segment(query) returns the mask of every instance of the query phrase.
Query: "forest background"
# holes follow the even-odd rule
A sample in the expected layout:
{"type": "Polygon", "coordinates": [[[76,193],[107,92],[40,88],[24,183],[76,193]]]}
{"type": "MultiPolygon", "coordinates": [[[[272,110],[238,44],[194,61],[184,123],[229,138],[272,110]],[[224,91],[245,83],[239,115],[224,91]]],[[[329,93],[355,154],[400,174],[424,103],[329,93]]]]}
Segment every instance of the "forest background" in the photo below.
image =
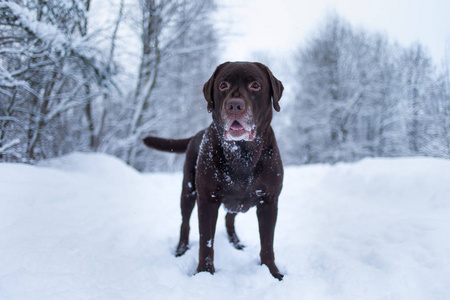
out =
{"type": "MultiPolygon", "coordinates": [[[[218,4],[211,0],[184,1],[130,0],[104,1],[78,0],[45,0],[13,1],[1,0],[0,5],[0,162],[23,162],[32,163],[76,151],[89,152],[102,152],[114,155],[141,171],[180,170],[184,156],[159,153],[145,148],[140,140],[148,134],[166,137],[188,137],[209,124],[211,117],[207,112],[201,88],[220,62],[226,28],[216,26],[218,4]]],[[[274,126],[285,164],[335,163],[341,161],[355,161],[365,157],[427,156],[450,158],[450,47],[442,61],[436,62],[426,47],[418,42],[406,47],[395,42],[386,34],[354,26],[335,11],[329,11],[305,41],[297,46],[294,54],[287,56],[257,50],[252,57],[271,67],[278,78],[285,84],[286,90],[281,103],[282,111],[274,117],[274,126]]]]}

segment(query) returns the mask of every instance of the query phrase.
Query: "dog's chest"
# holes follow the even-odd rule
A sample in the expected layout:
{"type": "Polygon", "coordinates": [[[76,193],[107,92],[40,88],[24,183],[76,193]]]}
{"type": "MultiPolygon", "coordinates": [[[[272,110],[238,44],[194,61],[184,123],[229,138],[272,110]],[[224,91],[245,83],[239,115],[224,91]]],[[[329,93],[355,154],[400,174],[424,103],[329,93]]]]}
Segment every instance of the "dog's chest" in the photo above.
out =
{"type": "Polygon", "coordinates": [[[202,182],[198,188],[201,189],[205,188],[205,196],[209,198],[213,201],[217,201],[223,204],[226,209],[231,212],[245,212],[259,203],[263,202],[266,197],[267,190],[271,183],[267,182],[267,176],[263,176],[261,168],[268,161],[262,161],[261,152],[259,148],[252,148],[244,142],[223,143],[216,141],[211,137],[206,136],[202,142],[197,163],[197,182],[202,182]]]}
{"type": "Polygon", "coordinates": [[[220,190],[217,193],[218,200],[222,203],[227,211],[232,212],[244,212],[248,211],[252,207],[259,203],[257,202],[263,201],[262,198],[263,191],[255,188],[246,186],[239,184],[229,186],[225,186],[220,190]]]}
{"type": "Polygon", "coordinates": [[[228,165],[215,171],[215,179],[217,183],[217,191],[211,196],[222,203],[227,210],[231,212],[245,212],[263,200],[265,193],[260,181],[256,178],[254,173],[249,171],[245,168],[237,172],[228,165]]]}

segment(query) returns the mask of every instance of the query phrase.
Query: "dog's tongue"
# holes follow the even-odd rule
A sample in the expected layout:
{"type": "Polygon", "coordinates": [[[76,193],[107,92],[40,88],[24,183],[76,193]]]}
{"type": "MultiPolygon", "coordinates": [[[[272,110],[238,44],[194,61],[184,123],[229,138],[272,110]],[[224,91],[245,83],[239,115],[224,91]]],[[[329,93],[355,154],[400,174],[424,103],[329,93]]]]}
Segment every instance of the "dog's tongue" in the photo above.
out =
{"type": "Polygon", "coordinates": [[[244,130],[244,128],[236,119],[232,124],[230,128],[232,130],[244,130]]]}

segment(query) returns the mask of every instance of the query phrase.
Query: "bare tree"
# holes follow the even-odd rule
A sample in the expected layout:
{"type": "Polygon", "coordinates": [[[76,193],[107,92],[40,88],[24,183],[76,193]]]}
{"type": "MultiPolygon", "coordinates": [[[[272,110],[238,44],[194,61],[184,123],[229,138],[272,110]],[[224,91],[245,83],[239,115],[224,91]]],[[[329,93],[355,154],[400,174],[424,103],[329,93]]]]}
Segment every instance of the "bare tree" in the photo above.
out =
{"type": "MultiPolygon", "coordinates": [[[[73,141],[69,138],[81,130],[78,126],[67,126],[67,115],[71,113],[71,118],[84,122],[77,109],[84,106],[97,96],[92,87],[104,85],[110,79],[104,68],[101,53],[90,44],[90,36],[86,34],[87,16],[90,1],[70,0],[65,1],[29,1],[25,4],[13,2],[4,2],[0,5],[2,34],[7,38],[1,41],[0,60],[2,64],[2,80],[0,84],[0,91],[9,118],[1,122],[3,142],[12,138],[19,138],[21,142],[17,146],[15,157],[30,161],[61,154],[73,149],[73,141]]],[[[85,143],[78,140],[78,146],[85,143]]]]}
{"type": "MultiPolygon", "coordinates": [[[[210,30],[203,31],[197,30],[196,34],[200,37],[195,40],[187,40],[187,36],[192,37],[191,33],[198,29],[200,24],[205,24],[206,14],[210,12],[213,6],[211,1],[207,0],[197,1],[189,1],[183,0],[173,1],[139,0],[139,8],[141,13],[140,28],[140,42],[142,47],[138,74],[135,88],[128,93],[124,113],[120,119],[125,121],[117,124],[114,135],[122,138],[113,145],[111,150],[129,163],[141,169],[144,168],[137,158],[142,150],[140,146],[142,136],[158,129],[161,123],[167,124],[168,117],[162,113],[170,104],[167,98],[174,88],[165,84],[178,70],[174,66],[178,57],[182,57],[186,54],[204,53],[204,50],[212,48],[216,45],[214,40],[208,41],[208,37],[212,39],[210,30]],[[169,87],[168,91],[163,89],[169,87]]],[[[187,57],[182,60],[184,64],[190,65],[187,57]]],[[[203,60],[199,60],[196,64],[201,65],[203,60]]],[[[184,96],[191,95],[183,91],[184,96]]],[[[167,109],[166,115],[171,115],[167,109]]],[[[183,70],[182,74],[186,74],[186,70],[183,70]]]]}
{"type": "Polygon", "coordinates": [[[299,163],[350,161],[369,156],[448,155],[446,143],[448,132],[448,94],[445,81],[446,75],[437,76],[430,57],[421,45],[414,45],[406,49],[389,43],[386,36],[352,28],[349,23],[336,14],[331,14],[326,20],[318,32],[307,45],[299,50],[297,78],[301,84],[291,111],[294,115],[291,120],[292,128],[298,134],[297,145],[291,148],[292,161],[299,163]]]}
{"type": "Polygon", "coordinates": [[[208,15],[214,8],[213,0],[188,1],[184,0],[119,0],[114,22],[104,27],[91,26],[93,20],[88,18],[92,2],[88,0],[28,0],[0,2],[0,143],[0,160],[5,161],[26,161],[31,162],[73,151],[105,151],[119,156],[140,169],[162,167],[176,162],[167,160],[148,160],[148,152],[141,147],[140,137],[151,132],[163,132],[169,134],[167,123],[182,124],[173,116],[175,112],[182,117],[191,116],[196,118],[188,118],[191,125],[204,124],[206,115],[190,108],[204,102],[201,96],[201,85],[214,66],[216,41],[208,15]],[[123,42],[123,37],[138,32],[141,49],[138,71],[124,82],[124,73],[131,74],[132,67],[123,58],[132,46],[123,42]],[[137,19],[139,26],[127,32],[131,21],[137,19]],[[137,5],[137,9],[131,9],[133,3],[137,5]],[[140,17],[136,19],[136,12],[140,12],[140,17]],[[180,106],[183,111],[175,111],[180,106]]]}

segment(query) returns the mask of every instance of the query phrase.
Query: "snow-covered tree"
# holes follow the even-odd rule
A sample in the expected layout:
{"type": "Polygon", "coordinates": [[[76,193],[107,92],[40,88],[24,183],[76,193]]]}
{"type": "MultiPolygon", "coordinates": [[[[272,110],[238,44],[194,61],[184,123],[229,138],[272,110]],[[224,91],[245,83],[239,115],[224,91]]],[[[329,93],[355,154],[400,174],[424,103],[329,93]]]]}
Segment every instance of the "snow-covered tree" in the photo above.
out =
{"type": "MultiPolygon", "coordinates": [[[[172,163],[166,157],[161,158],[141,146],[141,138],[150,133],[171,134],[182,132],[171,123],[182,123],[174,117],[177,108],[195,107],[200,98],[201,86],[213,68],[215,57],[216,41],[208,14],[215,8],[212,0],[191,1],[183,0],[162,1],[156,0],[121,0],[101,3],[88,0],[32,0],[28,1],[0,1],[0,161],[33,161],[75,151],[104,151],[117,155],[140,169],[163,168],[172,163]],[[100,13],[90,12],[92,5],[99,5],[112,16],[110,22],[102,25],[100,13]],[[140,55],[134,48],[137,44],[141,47],[140,55]]],[[[205,117],[187,119],[191,127],[204,125],[205,117]]],[[[180,119],[191,113],[184,112],[180,119]]]]}
{"type": "Polygon", "coordinates": [[[189,123],[197,129],[205,125],[206,108],[200,118],[198,112],[198,102],[203,102],[201,94],[203,84],[207,79],[215,65],[217,42],[214,35],[214,28],[208,16],[214,8],[214,4],[211,0],[193,1],[182,0],[174,1],[139,0],[138,7],[141,15],[136,28],[139,33],[141,49],[138,73],[135,88],[125,90],[126,98],[118,106],[123,108],[119,114],[119,122],[111,129],[110,134],[117,138],[106,146],[107,151],[117,155],[139,169],[163,168],[172,163],[173,158],[159,153],[151,152],[143,146],[141,138],[150,133],[161,135],[178,136],[185,134],[194,134],[195,130],[187,130],[189,123]]]}
{"type": "Polygon", "coordinates": [[[77,136],[78,132],[85,130],[84,117],[80,111],[98,92],[97,87],[107,85],[111,77],[105,71],[101,52],[90,43],[90,36],[86,33],[87,15],[89,8],[89,1],[75,0],[55,1],[9,1],[0,3],[1,24],[0,67],[0,90],[2,101],[2,118],[1,123],[2,131],[0,143],[7,144],[9,140],[20,140],[2,159],[32,161],[61,154],[70,151],[76,143],[80,149],[87,146],[83,135],[77,136]]]}
{"type": "Polygon", "coordinates": [[[350,161],[369,156],[445,155],[440,149],[446,148],[448,117],[448,100],[445,75],[437,76],[431,59],[422,46],[414,45],[406,49],[390,43],[385,36],[360,29],[356,30],[340,16],[331,13],[327,18],[318,31],[305,46],[299,49],[297,56],[297,77],[299,85],[291,111],[292,130],[297,138],[291,139],[296,145],[290,149],[287,161],[299,163],[350,161]]]}

